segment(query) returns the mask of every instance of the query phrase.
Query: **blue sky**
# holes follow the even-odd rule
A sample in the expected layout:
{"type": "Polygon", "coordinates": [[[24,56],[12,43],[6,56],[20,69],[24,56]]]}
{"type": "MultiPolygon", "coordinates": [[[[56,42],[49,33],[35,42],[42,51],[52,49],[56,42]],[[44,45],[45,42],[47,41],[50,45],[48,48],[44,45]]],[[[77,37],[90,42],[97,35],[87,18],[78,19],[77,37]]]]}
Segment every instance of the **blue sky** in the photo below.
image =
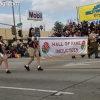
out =
{"type": "MultiPolygon", "coordinates": [[[[21,2],[20,5],[20,9],[22,16],[24,14],[25,15],[26,14],[26,10],[29,9],[33,8],[32,7],[31,2],[21,2]]],[[[0,13],[11,14],[12,14],[12,8],[13,7],[9,6],[4,7],[0,6],[0,13]]],[[[18,14],[18,5],[15,5],[14,8],[15,10],[15,14],[18,14]]]]}
{"type": "MultiPolygon", "coordinates": [[[[23,26],[22,25],[23,29],[24,30],[28,30],[31,26],[32,21],[33,23],[33,28],[34,26],[34,22],[31,20],[27,20],[26,14],[26,10],[34,10],[41,11],[43,14],[43,21],[41,21],[37,22],[37,26],[40,27],[38,26],[46,24],[45,25],[47,32],[48,30],[52,30],[53,27],[55,22],[58,21],[63,22],[61,23],[66,24],[67,22],[67,20],[72,19],[77,19],[77,13],[76,6],[81,6],[93,3],[99,2],[99,0],[87,0],[89,1],[85,0],[60,0],[62,1],[56,0],[41,0],[43,1],[39,0],[14,0],[15,2],[19,2],[21,7],[20,6],[22,20],[23,26]]],[[[12,15],[12,8],[11,6],[1,7],[0,5],[0,22],[4,23],[13,24],[12,15]]],[[[16,24],[19,23],[18,8],[17,4],[16,6],[15,4],[15,14],[16,24]]],[[[9,26],[0,25],[0,27],[7,27],[9,26]]],[[[1,3],[2,0],[0,0],[1,3]]]]}

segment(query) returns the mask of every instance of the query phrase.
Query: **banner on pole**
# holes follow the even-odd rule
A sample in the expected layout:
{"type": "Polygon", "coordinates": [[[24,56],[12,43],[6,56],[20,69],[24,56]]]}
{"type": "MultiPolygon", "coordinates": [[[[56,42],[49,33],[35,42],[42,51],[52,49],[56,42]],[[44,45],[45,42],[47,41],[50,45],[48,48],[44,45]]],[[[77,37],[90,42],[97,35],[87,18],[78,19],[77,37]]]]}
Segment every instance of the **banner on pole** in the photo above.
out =
{"type": "Polygon", "coordinates": [[[80,22],[83,22],[84,20],[87,21],[97,20],[100,19],[100,2],[98,3],[92,4],[84,6],[78,7],[79,18],[80,22]]]}
{"type": "Polygon", "coordinates": [[[82,55],[86,55],[87,54],[88,38],[86,37],[59,37],[61,38],[57,37],[50,37],[46,38],[40,38],[40,47],[41,55],[42,59],[46,60],[45,59],[60,58],[68,56],[82,55]]]}

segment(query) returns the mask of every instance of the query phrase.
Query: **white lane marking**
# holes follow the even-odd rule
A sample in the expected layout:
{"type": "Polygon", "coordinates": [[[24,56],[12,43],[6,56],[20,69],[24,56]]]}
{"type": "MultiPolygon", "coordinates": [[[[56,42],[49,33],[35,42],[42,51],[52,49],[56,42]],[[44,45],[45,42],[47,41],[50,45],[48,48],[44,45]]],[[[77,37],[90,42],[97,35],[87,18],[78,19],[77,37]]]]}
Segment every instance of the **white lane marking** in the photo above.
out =
{"type": "Polygon", "coordinates": [[[83,62],[79,63],[81,62],[77,63],[78,62],[74,63],[70,63],[64,66],[72,66],[85,65],[91,65],[89,64],[100,62],[100,61],[89,61],[87,62],[83,62]]]}
{"type": "Polygon", "coordinates": [[[71,95],[75,93],[67,92],[59,92],[54,95],[58,96],[63,94],[64,95],[70,94],[71,95]]]}
{"type": "Polygon", "coordinates": [[[70,63],[64,66],[73,66],[84,65],[88,65],[90,64],[80,63],[75,64],[77,63],[70,63]]]}
{"type": "Polygon", "coordinates": [[[83,63],[93,63],[100,62],[100,61],[95,61],[89,62],[90,61],[86,62],[83,63]]]}
{"type": "Polygon", "coordinates": [[[63,95],[70,94],[71,95],[75,93],[67,92],[59,92],[55,90],[49,90],[37,89],[25,88],[23,88],[11,87],[0,86],[0,89],[8,89],[17,90],[21,90],[32,91],[45,92],[52,93],[56,93],[56,95],[65,94],[63,95]]]}

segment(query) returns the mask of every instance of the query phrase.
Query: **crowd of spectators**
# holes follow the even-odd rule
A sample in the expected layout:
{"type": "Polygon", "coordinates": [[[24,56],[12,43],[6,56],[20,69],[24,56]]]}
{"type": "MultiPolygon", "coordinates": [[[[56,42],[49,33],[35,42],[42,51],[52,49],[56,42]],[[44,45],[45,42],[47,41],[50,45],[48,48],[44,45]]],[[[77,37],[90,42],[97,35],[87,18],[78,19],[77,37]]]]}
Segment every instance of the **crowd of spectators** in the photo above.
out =
{"type": "Polygon", "coordinates": [[[16,44],[10,45],[6,47],[7,53],[8,58],[18,58],[18,54],[22,57],[29,57],[28,48],[28,47],[27,43],[19,43],[19,42],[15,45],[16,44]]]}
{"type": "Polygon", "coordinates": [[[78,24],[74,23],[76,22],[71,22],[67,25],[63,28],[65,29],[59,30],[49,36],[50,37],[73,37],[75,33],[76,30],[79,30],[80,32],[80,36],[89,36],[90,32],[91,34],[92,29],[95,29],[95,33],[99,36],[100,36],[100,22],[95,24],[94,24],[92,21],[89,25],[87,21],[83,21],[85,22],[82,22],[78,24]]]}

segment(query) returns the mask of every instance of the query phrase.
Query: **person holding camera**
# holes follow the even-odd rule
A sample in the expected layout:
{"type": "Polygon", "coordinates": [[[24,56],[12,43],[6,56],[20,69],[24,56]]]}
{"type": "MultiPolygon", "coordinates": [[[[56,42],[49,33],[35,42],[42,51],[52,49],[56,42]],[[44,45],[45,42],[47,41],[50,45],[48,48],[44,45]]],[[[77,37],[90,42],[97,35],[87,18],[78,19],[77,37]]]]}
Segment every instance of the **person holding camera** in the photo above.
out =
{"type": "Polygon", "coordinates": [[[31,71],[30,70],[29,66],[34,59],[35,55],[37,59],[38,68],[38,71],[43,71],[43,70],[40,65],[40,61],[39,50],[39,44],[38,40],[33,40],[32,38],[34,37],[35,39],[35,35],[34,28],[30,28],[29,31],[29,35],[27,35],[31,38],[28,39],[29,51],[29,55],[31,58],[28,63],[23,67],[25,67],[27,71],[31,71]]]}
{"type": "Polygon", "coordinates": [[[89,59],[93,53],[95,54],[95,58],[100,58],[98,55],[98,43],[97,42],[98,36],[95,32],[95,28],[94,30],[93,28],[91,34],[89,34],[90,46],[92,48],[89,53],[88,55],[89,59]]]}

